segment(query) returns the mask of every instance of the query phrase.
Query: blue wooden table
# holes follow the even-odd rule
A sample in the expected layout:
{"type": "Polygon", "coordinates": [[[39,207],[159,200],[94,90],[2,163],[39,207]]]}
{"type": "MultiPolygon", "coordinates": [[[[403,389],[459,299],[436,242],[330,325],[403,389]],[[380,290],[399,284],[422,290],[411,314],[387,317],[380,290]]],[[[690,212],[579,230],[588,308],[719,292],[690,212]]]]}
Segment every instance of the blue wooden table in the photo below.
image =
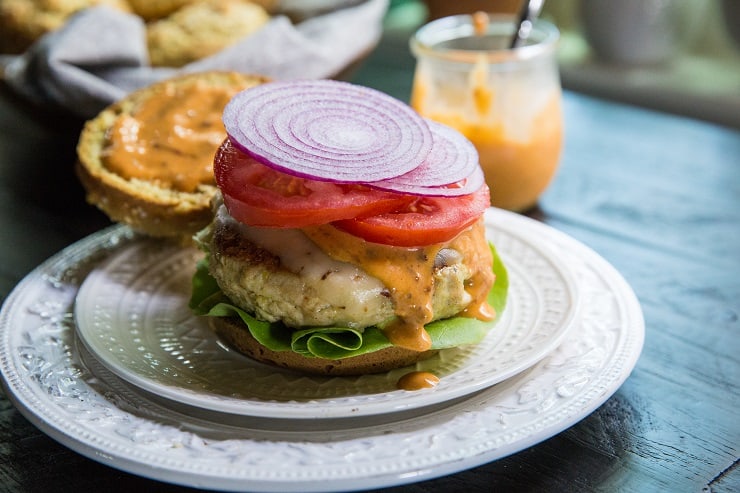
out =
{"type": "MultiPolygon", "coordinates": [[[[638,295],[647,325],[644,349],[634,371],[620,389],[591,415],[554,437],[503,459],[446,477],[386,490],[390,492],[483,491],[631,491],[722,492],[740,491],[740,181],[740,131],[694,120],[663,114],[565,92],[566,145],[557,177],[531,216],[562,231],[591,247],[620,271],[638,295]]],[[[28,271],[63,247],[108,225],[107,219],[84,202],[83,193],[72,172],[75,142],[81,123],[29,111],[5,95],[0,100],[0,295],[2,300],[28,271]]],[[[4,395],[0,395],[0,492],[168,491],[192,491],[138,477],[94,462],[56,443],[25,420],[4,395]]],[[[390,35],[354,76],[355,82],[372,86],[408,100],[413,64],[404,41],[390,35]]]]}

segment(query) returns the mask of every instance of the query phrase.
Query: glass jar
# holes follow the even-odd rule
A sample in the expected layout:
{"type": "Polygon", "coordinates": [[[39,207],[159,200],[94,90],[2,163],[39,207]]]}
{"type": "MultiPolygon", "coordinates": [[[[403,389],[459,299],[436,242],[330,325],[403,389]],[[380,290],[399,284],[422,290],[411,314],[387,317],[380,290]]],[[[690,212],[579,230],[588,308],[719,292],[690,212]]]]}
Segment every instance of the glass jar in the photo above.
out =
{"type": "Polygon", "coordinates": [[[411,104],[421,115],[456,128],[476,146],[491,194],[493,206],[522,212],[533,207],[554,176],[559,162],[563,138],[563,126],[561,104],[562,94],[556,56],[556,47],[560,32],[551,24],[542,20],[536,21],[527,41],[519,47],[509,48],[515,29],[515,16],[487,15],[482,23],[480,14],[451,16],[432,21],[419,29],[411,39],[411,49],[416,58],[411,104]]]}

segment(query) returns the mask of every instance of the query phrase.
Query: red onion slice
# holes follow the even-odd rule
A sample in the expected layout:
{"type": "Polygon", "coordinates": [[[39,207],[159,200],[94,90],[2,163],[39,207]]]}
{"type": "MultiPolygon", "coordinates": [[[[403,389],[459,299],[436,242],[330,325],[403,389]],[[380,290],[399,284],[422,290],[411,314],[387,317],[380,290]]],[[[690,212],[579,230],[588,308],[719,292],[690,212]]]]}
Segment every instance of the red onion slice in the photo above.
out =
{"type": "MultiPolygon", "coordinates": [[[[442,197],[452,197],[472,194],[481,188],[485,182],[485,177],[482,169],[476,168],[471,175],[466,178],[455,183],[437,186],[423,186],[411,184],[396,184],[385,186],[376,187],[381,190],[394,191],[407,194],[442,197]]],[[[370,186],[375,186],[375,183],[371,183],[370,186]]]]}
{"type": "Polygon", "coordinates": [[[368,184],[378,188],[408,193],[426,195],[449,196],[465,195],[475,192],[484,183],[484,176],[479,164],[479,157],[476,149],[471,142],[455,129],[427,119],[433,138],[433,148],[421,165],[413,170],[401,176],[368,184]]]}
{"type": "Polygon", "coordinates": [[[235,146],[266,165],[283,172],[310,179],[349,183],[368,183],[400,176],[420,166],[432,148],[432,134],[426,122],[407,105],[379,91],[349,83],[331,80],[313,80],[309,81],[284,81],[267,83],[237,94],[225,108],[223,119],[227,132],[235,146]]]}

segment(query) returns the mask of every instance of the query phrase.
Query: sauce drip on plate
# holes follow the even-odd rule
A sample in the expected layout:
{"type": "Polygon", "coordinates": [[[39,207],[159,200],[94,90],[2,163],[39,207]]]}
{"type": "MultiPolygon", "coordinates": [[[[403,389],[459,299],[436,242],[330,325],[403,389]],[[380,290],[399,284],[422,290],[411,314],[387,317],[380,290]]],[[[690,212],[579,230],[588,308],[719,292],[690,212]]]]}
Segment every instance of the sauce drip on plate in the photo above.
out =
{"type": "Polygon", "coordinates": [[[429,372],[423,371],[413,371],[402,376],[397,382],[397,388],[404,390],[413,391],[436,387],[440,381],[437,376],[429,372]]]}

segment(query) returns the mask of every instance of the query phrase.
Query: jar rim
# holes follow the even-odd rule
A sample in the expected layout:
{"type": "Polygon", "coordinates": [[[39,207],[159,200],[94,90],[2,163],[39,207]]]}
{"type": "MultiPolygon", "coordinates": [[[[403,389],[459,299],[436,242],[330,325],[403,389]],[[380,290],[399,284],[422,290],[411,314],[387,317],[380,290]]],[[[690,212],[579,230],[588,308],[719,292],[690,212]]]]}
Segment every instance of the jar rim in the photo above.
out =
{"type": "MultiPolygon", "coordinates": [[[[475,63],[483,56],[491,62],[512,61],[523,61],[554,52],[560,37],[560,31],[551,23],[540,18],[534,22],[530,36],[525,44],[514,48],[507,46],[496,47],[489,49],[467,49],[443,47],[438,46],[457,39],[472,38],[476,35],[473,14],[460,14],[434,20],[420,27],[410,39],[411,52],[417,57],[426,56],[452,61],[475,63]]],[[[517,19],[514,15],[490,14],[486,34],[492,34],[507,40],[512,39],[515,33],[517,19]]]]}

